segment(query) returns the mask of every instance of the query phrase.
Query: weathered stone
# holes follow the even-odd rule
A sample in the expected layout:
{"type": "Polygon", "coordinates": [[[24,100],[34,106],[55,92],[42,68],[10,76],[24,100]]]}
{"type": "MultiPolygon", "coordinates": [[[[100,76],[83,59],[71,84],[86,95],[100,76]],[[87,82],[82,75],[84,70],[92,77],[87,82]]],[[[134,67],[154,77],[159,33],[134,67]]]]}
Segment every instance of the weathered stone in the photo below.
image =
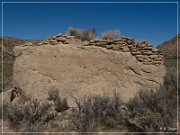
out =
{"type": "Polygon", "coordinates": [[[156,58],[153,60],[158,61],[162,61],[163,59],[159,57],[160,58],[156,58]]]}
{"type": "Polygon", "coordinates": [[[137,47],[133,45],[129,45],[127,46],[131,49],[137,49],[137,47]]]}
{"type": "Polygon", "coordinates": [[[151,65],[153,63],[151,62],[144,62],[143,60],[143,64],[147,65],[151,65]]]}
{"type": "Polygon", "coordinates": [[[114,45],[109,45],[105,48],[109,49],[113,49],[114,45]]]}
{"type": "Polygon", "coordinates": [[[153,64],[162,64],[162,61],[153,61],[153,64]]]}
{"type": "Polygon", "coordinates": [[[162,55],[158,55],[160,59],[161,57],[163,60],[164,56],[162,55]]]}
{"type": "Polygon", "coordinates": [[[48,41],[44,41],[42,42],[41,42],[37,45],[45,45],[50,43],[48,41]]]}
{"type": "Polygon", "coordinates": [[[66,97],[69,105],[71,106],[75,105],[73,96],[80,99],[86,96],[95,95],[93,94],[102,95],[106,95],[110,96],[114,94],[114,90],[121,95],[123,101],[127,101],[134,96],[140,89],[157,88],[162,84],[164,79],[165,73],[165,69],[164,65],[155,66],[153,65],[145,65],[137,61],[136,57],[132,56],[130,52],[125,53],[116,51],[107,50],[100,47],[90,46],[79,46],[72,44],[67,45],[61,44],[63,45],[52,46],[48,45],[44,46],[16,46],[14,50],[16,57],[14,64],[13,84],[18,87],[22,89],[24,93],[32,98],[36,99],[47,99],[48,95],[48,91],[52,90],[53,87],[59,89],[60,94],[62,98],[66,97]],[[147,74],[144,70],[151,72],[147,74]],[[148,79],[154,80],[150,82],[148,79]]]}
{"type": "Polygon", "coordinates": [[[154,60],[150,59],[144,59],[143,62],[152,62],[154,60]]]}
{"type": "Polygon", "coordinates": [[[62,43],[64,44],[69,44],[69,42],[67,40],[62,43]]]}
{"type": "Polygon", "coordinates": [[[131,52],[132,55],[136,55],[143,54],[139,51],[135,52],[131,52]]]}
{"type": "Polygon", "coordinates": [[[127,43],[121,42],[113,42],[113,44],[122,45],[127,45],[127,43]]]}
{"type": "Polygon", "coordinates": [[[128,46],[129,45],[134,43],[134,40],[130,39],[128,39],[127,42],[128,46]]]}
{"type": "Polygon", "coordinates": [[[55,45],[59,44],[58,43],[56,40],[52,40],[51,39],[50,44],[55,45]]]}
{"type": "Polygon", "coordinates": [[[142,53],[147,52],[150,50],[146,50],[140,49],[138,50],[142,52],[142,53]]]}
{"type": "Polygon", "coordinates": [[[67,39],[64,37],[58,37],[56,40],[59,42],[65,42],[67,39]]]}
{"type": "Polygon", "coordinates": [[[68,36],[65,38],[70,39],[75,38],[75,36],[68,36]]]}
{"type": "Polygon", "coordinates": [[[83,44],[83,46],[88,46],[89,45],[89,41],[84,41],[83,44]]]}
{"type": "Polygon", "coordinates": [[[130,51],[128,47],[126,46],[125,45],[122,49],[123,52],[129,52],[130,51]]]}
{"type": "Polygon", "coordinates": [[[142,48],[146,46],[146,44],[139,43],[138,42],[137,47],[142,48]]]}
{"type": "Polygon", "coordinates": [[[58,34],[54,37],[58,37],[56,38],[63,36],[63,34],[61,33],[58,34]]]}
{"type": "Polygon", "coordinates": [[[137,48],[133,45],[128,45],[129,48],[137,48]]]}
{"type": "Polygon", "coordinates": [[[137,60],[142,62],[144,59],[142,57],[138,57],[136,58],[137,60]]]}
{"type": "Polygon", "coordinates": [[[102,47],[108,44],[105,42],[97,42],[93,45],[98,46],[102,46],[102,47]]]}
{"type": "Polygon", "coordinates": [[[159,52],[159,49],[153,48],[152,51],[155,52],[159,52]]]}
{"type": "Polygon", "coordinates": [[[144,50],[152,50],[153,48],[154,47],[147,46],[142,49],[144,50]]]}
{"type": "Polygon", "coordinates": [[[131,49],[130,47],[131,52],[137,52],[139,50],[135,48],[131,49]]]}
{"type": "Polygon", "coordinates": [[[116,45],[112,44],[113,48],[113,50],[121,50],[121,47],[116,45]]]}
{"type": "Polygon", "coordinates": [[[158,58],[160,56],[156,55],[151,55],[148,57],[153,58],[158,58]]]}
{"type": "Polygon", "coordinates": [[[139,58],[144,58],[143,55],[137,55],[134,57],[139,58]]]}
{"type": "Polygon", "coordinates": [[[146,44],[146,47],[152,47],[152,48],[154,47],[150,44],[146,44]]]}
{"type": "Polygon", "coordinates": [[[148,52],[143,52],[144,55],[153,55],[154,53],[150,51],[146,51],[148,52]]]}

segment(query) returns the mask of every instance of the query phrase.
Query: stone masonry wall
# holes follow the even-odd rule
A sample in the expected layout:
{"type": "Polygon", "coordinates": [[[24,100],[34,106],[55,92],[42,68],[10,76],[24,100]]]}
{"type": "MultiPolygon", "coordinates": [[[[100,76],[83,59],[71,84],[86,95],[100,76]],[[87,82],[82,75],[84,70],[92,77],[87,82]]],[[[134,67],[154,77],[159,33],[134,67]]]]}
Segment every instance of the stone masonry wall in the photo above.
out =
{"type": "Polygon", "coordinates": [[[154,48],[153,47],[153,46],[145,41],[141,41],[141,42],[135,40],[127,37],[121,37],[120,39],[112,40],[96,39],[88,41],[81,41],[73,36],[59,34],[40,43],[38,44],[41,45],[56,45],[60,43],[64,44],[68,44],[71,43],[72,40],[76,40],[84,46],[95,46],[102,47],[108,49],[115,50],[113,51],[131,52],[132,55],[140,62],[141,62],[146,65],[156,65],[156,66],[160,65],[164,63],[164,59],[163,55],[158,49],[154,48]]]}

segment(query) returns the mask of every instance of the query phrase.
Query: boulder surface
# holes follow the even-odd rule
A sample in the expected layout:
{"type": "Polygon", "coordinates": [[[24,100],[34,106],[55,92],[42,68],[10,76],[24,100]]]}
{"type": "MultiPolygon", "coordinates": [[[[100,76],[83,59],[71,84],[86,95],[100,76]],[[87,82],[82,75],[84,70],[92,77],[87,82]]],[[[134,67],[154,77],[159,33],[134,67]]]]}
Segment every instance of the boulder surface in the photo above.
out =
{"type": "Polygon", "coordinates": [[[86,96],[94,95],[95,94],[112,96],[116,91],[124,101],[128,101],[130,98],[134,97],[137,92],[141,89],[145,90],[158,88],[163,82],[165,74],[165,66],[162,64],[158,66],[152,65],[146,65],[136,59],[130,52],[109,50],[105,48],[96,46],[88,46],[69,44],[64,44],[60,43],[57,45],[29,46],[19,46],[15,47],[14,51],[16,58],[14,65],[13,83],[14,87],[18,87],[22,89],[24,93],[32,98],[37,99],[47,99],[48,95],[48,91],[50,91],[55,88],[59,90],[61,97],[66,97],[69,104],[72,106],[74,105],[74,97],[80,99],[86,96]]]}

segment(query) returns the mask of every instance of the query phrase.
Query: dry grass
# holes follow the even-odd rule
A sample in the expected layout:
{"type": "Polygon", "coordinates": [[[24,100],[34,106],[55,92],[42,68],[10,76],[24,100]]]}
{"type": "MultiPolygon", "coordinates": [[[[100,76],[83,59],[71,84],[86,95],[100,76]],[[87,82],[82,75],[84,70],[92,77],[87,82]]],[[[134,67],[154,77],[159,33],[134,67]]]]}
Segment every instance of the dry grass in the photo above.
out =
{"type": "Polygon", "coordinates": [[[92,27],[88,29],[79,29],[71,27],[68,29],[68,32],[70,36],[74,36],[78,39],[81,39],[83,41],[87,40],[88,41],[96,37],[96,28],[94,27],[92,27]]]}
{"type": "Polygon", "coordinates": [[[118,29],[113,30],[107,31],[103,33],[103,39],[110,40],[112,40],[117,39],[121,37],[120,32],[120,30],[118,29]]]}

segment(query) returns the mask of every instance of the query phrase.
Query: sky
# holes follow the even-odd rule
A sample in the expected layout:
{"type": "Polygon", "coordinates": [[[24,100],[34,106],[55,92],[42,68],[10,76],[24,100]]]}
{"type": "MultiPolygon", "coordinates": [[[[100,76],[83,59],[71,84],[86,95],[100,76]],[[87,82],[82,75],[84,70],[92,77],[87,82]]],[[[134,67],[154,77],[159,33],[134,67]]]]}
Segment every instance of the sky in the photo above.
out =
{"type": "Polygon", "coordinates": [[[110,30],[116,29],[120,29],[121,35],[126,36],[133,38],[137,40],[146,40],[153,45],[156,46],[167,40],[171,39],[173,37],[177,34],[177,3],[3,3],[3,37],[17,37],[23,39],[38,39],[42,40],[55,35],[59,33],[66,33],[69,27],[76,27],[82,29],[86,29],[92,27],[96,27],[98,36],[101,37],[104,32],[110,30]]]}

